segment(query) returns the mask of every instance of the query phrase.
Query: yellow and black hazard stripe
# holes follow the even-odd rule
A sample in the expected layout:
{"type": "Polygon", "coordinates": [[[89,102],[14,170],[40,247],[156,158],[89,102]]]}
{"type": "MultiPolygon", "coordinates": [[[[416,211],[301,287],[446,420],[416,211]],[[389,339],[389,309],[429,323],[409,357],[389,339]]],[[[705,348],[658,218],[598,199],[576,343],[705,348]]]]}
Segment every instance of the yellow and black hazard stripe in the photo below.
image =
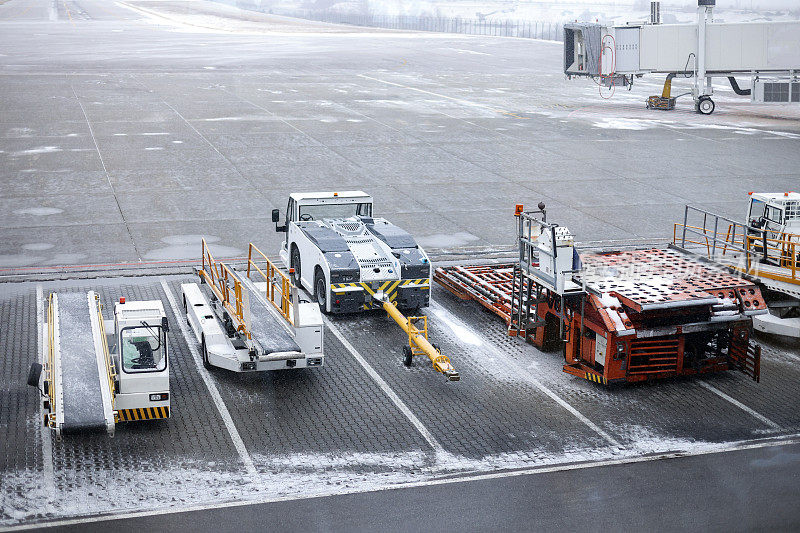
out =
{"type": "Polygon", "coordinates": [[[164,407],[154,407],[130,409],[122,409],[118,410],[117,418],[119,422],[128,421],[153,420],[156,419],[165,419],[170,417],[170,409],[169,405],[164,407]]]}
{"type": "Polygon", "coordinates": [[[428,290],[430,287],[430,278],[419,278],[417,279],[395,280],[386,281],[380,284],[377,288],[373,289],[370,283],[364,282],[343,283],[331,284],[331,290],[334,292],[342,292],[347,289],[356,287],[364,290],[371,295],[373,295],[380,290],[389,297],[390,301],[395,301],[398,293],[398,287],[405,287],[411,285],[418,286],[412,288],[418,288],[422,290],[428,290]]]}
{"type": "Polygon", "coordinates": [[[594,373],[588,372],[586,372],[584,377],[587,380],[604,385],[608,384],[607,383],[607,379],[602,376],[594,373]]]}

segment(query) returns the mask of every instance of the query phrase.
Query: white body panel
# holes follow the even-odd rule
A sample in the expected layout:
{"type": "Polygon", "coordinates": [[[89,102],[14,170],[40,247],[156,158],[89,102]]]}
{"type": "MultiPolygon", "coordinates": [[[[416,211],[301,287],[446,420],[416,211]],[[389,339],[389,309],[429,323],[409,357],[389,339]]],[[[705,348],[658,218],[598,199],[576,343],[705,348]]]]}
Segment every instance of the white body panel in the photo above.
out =
{"type": "MultiPolygon", "coordinates": [[[[800,68],[800,21],[784,22],[718,23],[706,23],[706,44],[705,71],[712,72],[786,71],[800,68]]],[[[697,24],[670,24],[666,25],[645,25],[640,28],[640,69],[644,71],[661,72],[680,72],[693,69],[698,46],[697,24]]]]}
{"type": "Polygon", "coordinates": [[[770,314],[764,314],[753,317],[753,326],[755,330],[768,334],[777,335],[794,338],[800,338],[800,318],[783,318],[770,314]]]}
{"type": "MultiPolygon", "coordinates": [[[[316,305],[309,303],[299,303],[298,314],[300,321],[297,327],[291,327],[275,309],[274,314],[294,338],[303,353],[273,353],[252,358],[245,342],[237,334],[232,338],[227,336],[221,322],[221,317],[225,310],[220,306],[210,303],[196,283],[181,284],[188,322],[197,342],[202,343],[204,339],[210,365],[236,372],[280,370],[293,368],[319,367],[324,365],[322,320],[316,305]],[[287,360],[293,361],[292,366],[287,365],[287,360]]],[[[255,283],[256,289],[265,290],[267,283],[255,283]]],[[[271,312],[271,304],[267,303],[271,312]]]]}

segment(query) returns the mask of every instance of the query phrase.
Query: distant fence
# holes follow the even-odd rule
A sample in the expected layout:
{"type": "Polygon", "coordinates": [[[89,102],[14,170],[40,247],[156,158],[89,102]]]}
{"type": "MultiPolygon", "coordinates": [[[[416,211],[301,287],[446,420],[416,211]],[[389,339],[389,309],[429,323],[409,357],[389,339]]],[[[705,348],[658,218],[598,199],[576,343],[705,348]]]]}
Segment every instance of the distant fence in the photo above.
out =
{"type": "Polygon", "coordinates": [[[527,38],[563,41],[563,24],[559,23],[521,20],[494,20],[400,15],[399,16],[346,13],[327,11],[310,11],[302,13],[280,13],[284,15],[318,21],[402,30],[421,31],[527,38]]]}
{"type": "Polygon", "coordinates": [[[260,0],[216,0],[216,1],[249,10],[272,13],[279,15],[323,22],[401,30],[512,37],[563,41],[563,23],[525,20],[493,20],[462,18],[398,15],[399,16],[367,14],[345,13],[327,10],[318,10],[274,11],[260,4],[260,0]]]}

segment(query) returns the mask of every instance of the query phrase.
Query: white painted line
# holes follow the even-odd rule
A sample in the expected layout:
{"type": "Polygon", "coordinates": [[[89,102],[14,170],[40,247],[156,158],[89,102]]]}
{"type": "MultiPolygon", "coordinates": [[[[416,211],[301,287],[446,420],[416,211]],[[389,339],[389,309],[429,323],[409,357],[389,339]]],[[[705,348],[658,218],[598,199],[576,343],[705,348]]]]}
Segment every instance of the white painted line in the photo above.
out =
{"type": "MultiPolygon", "coordinates": [[[[55,500],[56,492],[55,485],[53,460],[52,439],[51,430],[43,425],[45,413],[43,405],[39,400],[39,416],[37,423],[41,431],[40,436],[42,443],[42,459],[45,489],[49,508],[55,500]]],[[[46,357],[45,355],[50,347],[46,345],[49,341],[45,330],[47,326],[44,317],[44,303],[43,288],[41,284],[36,284],[36,308],[38,357],[40,363],[44,364],[46,357]]]]}
{"type": "Polygon", "coordinates": [[[224,423],[240,458],[250,476],[257,477],[258,473],[254,464],[223,400],[207,369],[203,365],[201,357],[191,335],[187,329],[185,318],[177,304],[174,296],[165,279],[161,278],[160,283],[175,317],[176,317],[185,340],[194,359],[199,372],[224,423]]]}
{"type": "Polygon", "coordinates": [[[7,532],[85,524],[113,520],[120,520],[154,516],[161,516],[227,508],[235,508],[248,506],[355,494],[376,493],[404,489],[456,484],[462,483],[568,471],[572,471],[611,466],[651,462],[659,460],[701,456],[796,444],[800,443],[800,432],[779,438],[754,441],[736,441],[724,443],[712,444],[705,449],[669,452],[653,455],[642,455],[580,463],[573,463],[529,468],[502,472],[492,472],[460,477],[437,478],[422,481],[394,484],[379,488],[354,488],[321,492],[311,495],[293,495],[241,501],[220,502],[181,508],[168,508],[145,511],[114,514],[103,516],[68,519],[51,522],[41,522],[1,528],[0,532],[7,532]]]}
{"type": "Polygon", "coordinates": [[[780,426],[776,423],[735,399],[713,386],[704,381],[698,380],[698,383],[703,387],[729,402],[735,406],[751,415],[766,425],[775,430],[781,430],[780,426]]]}
{"type": "Polygon", "coordinates": [[[533,375],[528,369],[521,366],[512,358],[508,356],[491,342],[466,324],[439,304],[431,300],[430,309],[444,321],[449,322],[458,328],[468,332],[479,340],[483,348],[488,348],[494,357],[503,360],[506,365],[514,368],[516,372],[523,374],[530,383],[569,412],[584,424],[614,446],[622,446],[619,442],[546,386],[533,375]]]}
{"type": "Polygon", "coordinates": [[[409,86],[372,77],[364,74],[358,74],[358,77],[406,89],[448,100],[454,101],[466,106],[489,110],[494,112],[503,113],[503,111],[491,106],[474,102],[459,98],[449,96],[409,86]]]}
{"type": "Polygon", "coordinates": [[[444,448],[434,437],[431,433],[399,397],[382,377],[378,373],[358,352],[344,336],[336,325],[329,319],[325,316],[325,323],[329,329],[365,370],[368,374],[378,385],[384,393],[406,417],[434,450],[437,453],[443,452],[444,448]]]}

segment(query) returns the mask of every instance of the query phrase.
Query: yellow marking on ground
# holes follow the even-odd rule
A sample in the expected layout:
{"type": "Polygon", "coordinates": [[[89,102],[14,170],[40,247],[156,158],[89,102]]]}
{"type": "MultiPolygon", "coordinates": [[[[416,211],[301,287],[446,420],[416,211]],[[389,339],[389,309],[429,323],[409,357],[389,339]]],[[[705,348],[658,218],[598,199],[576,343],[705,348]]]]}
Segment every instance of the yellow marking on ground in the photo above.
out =
{"type": "Polygon", "coordinates": [[[10,20],[16,18],[18,18],[22,16],[32,9],[34,6],[32,3],[21,12],[17,14],[12,14],[12,15],[8,17],[4,17],[3,20],[10,20]]]}

